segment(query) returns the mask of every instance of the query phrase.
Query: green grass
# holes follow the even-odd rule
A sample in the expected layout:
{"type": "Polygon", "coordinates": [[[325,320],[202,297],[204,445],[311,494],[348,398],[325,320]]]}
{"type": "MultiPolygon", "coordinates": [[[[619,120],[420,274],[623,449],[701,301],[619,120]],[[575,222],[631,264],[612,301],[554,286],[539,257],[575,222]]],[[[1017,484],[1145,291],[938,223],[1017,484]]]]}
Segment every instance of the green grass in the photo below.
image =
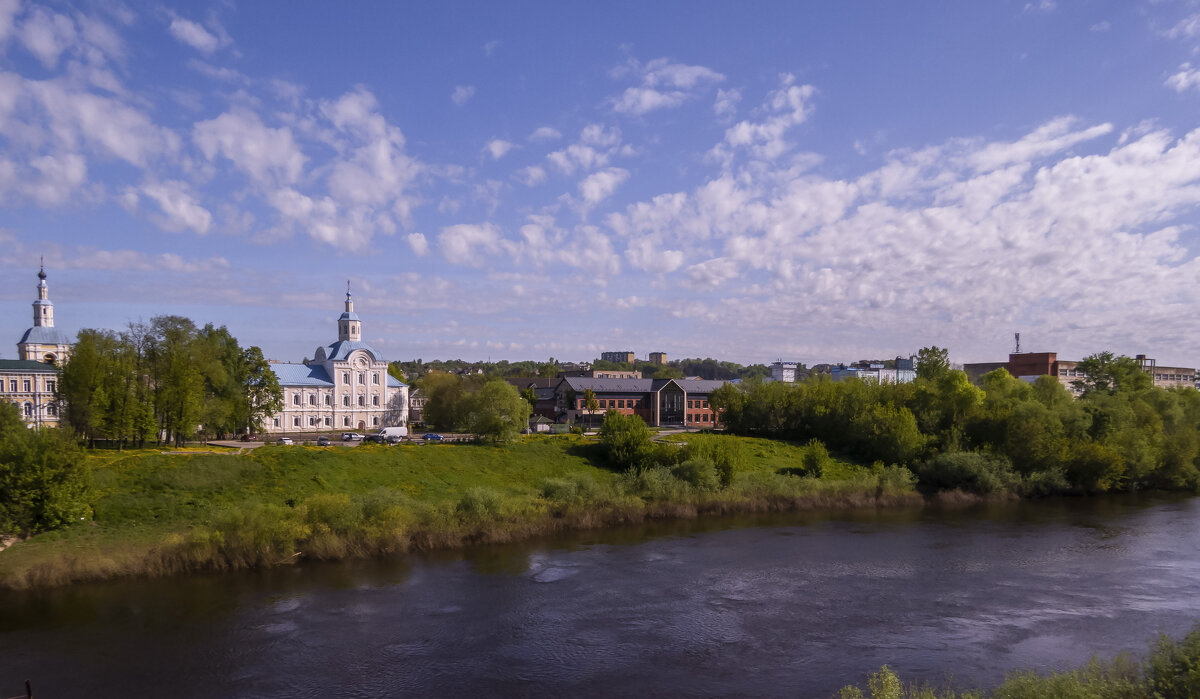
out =
{"type": "Polygon", "coordinates": [[[666,469],[636,477],[608,469],[594,437],[533,436],[506,446],[467,444],[334,447],[267,446],[240,455],[165,454],[160,450],[94,451],[89,455],[95,481],[94,520],[22,541],[0,554],[0,586],[30,587],[125,575],[173,573],[199,569],[267,565],[301,556],[328,558],[371,555],[484,541],[501,541],[566,528],[595,527],[659,517],[692,517],[708,514],[816,507],[870,506],[919,500],[910,484],[887,479],[881,470],[833,461],[819,480],[780,473],[799,464],[803,447],[770,440],[728,436],[718,437],[739,444],[743,456],[728,487],[713,491],[678,480],[666,469]]]}

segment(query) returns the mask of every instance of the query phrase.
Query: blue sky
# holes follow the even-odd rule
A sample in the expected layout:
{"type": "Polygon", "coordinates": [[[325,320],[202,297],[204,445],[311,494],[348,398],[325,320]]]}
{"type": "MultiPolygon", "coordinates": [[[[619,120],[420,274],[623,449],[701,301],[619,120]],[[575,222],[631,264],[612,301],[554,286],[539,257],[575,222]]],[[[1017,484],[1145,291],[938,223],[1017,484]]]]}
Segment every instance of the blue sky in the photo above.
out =
{"type": "Polygon", "coordinates": [[[392,3],[46,3],[0,0],[0,334],[15,344],[30,322],[38,259],[45,256],[59,328],[114,327],[168,312],[222,325],[275,359],[299,360],[333,339],[347,279],[351,279],[366,338],[389,359],[591,359],[608,348],[757,362],[784,358],[812,363],[900,355],[931,344],[949,347],[953,361],[1002,360],[1018,331],[1024,348],[1074,357],[1105,349],[1192,366],[1200,362],[1200,237],[1200,4],[1193,2],[799,3],[444,3],[432,8],[392,3]]]}

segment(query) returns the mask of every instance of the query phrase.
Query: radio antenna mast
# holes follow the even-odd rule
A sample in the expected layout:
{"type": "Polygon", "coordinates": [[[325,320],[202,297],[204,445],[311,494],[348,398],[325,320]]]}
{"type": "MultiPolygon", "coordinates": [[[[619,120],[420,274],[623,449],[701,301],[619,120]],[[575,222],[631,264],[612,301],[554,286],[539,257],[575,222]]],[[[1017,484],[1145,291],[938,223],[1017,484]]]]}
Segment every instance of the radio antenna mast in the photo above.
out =
{"type": "Polygon", "coordinates": [[[1015,349],[1014,354],[1021,354],[1020,343],[1020,332],[1014,334],[1015,340],[1015,349]]]}

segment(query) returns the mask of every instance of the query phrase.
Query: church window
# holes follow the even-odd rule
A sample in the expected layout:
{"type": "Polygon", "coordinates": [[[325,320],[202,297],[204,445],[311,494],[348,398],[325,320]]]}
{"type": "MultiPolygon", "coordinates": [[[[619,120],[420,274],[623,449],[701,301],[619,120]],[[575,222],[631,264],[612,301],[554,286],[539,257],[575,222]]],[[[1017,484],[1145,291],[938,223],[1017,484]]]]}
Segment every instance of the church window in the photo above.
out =
{"type": "Polygon", "coordinates": [[[379,402],[379,397],[380,396],[376,395],[372,397],[372,405],[377,407],[380,403],[379,402]]]}
{"type": "Polygon", "coordinates": [[[345,416],[344,418],[343,416],[343,426],[348,427],[350,426],[350,418],[349,416],[345,416]]]}
{"type": "Polygon", "coordinates": [[[23,388],[24,392],[32,392],[31,380],[29,379],[23,379],[23,388]]]}
{"type": "Polygon", "coordinates": [[[47,412],[49,416],[53,417],[57,417],[58,412],[57,411],[57,406],[51,403],[47,408],[47,412]]]}
{"type": "Polygon", "coordinates": [[[375,386],[379,384],[379,375],[376,371],[376,373],[372,373],[372,382],[375,386]]]}
{"type": "Polygon", "coordinates": [[[56,392],[56,381],[52,379],[47,380],[47,392],[56,392]]]}
{"type": "Polygon", "coordinates": [[[324,426],[327,427],[331,426],[331,418],[325,416],[324,421],[324,426]]]}
{"type": "Polygon", "coordinates": [[[343,372],[343,383],[349,386],[350,382],[350,372],[343,372]]]}
{"type": "Polygon", "coordinates": [[[345,395],[344,397],[343,395],[343,405],[348,408],[351,404],[351,399],[349,395],[345,395]]]}
{"type": "Polygon", "coordinates": [[[365,396],[358,396],[358,405],[361,407],[365,406],[365,396]]]}
{"type": "Polygon", "coordinates": [[[280,426],[280,418],[276,417],[273,420],[273,426],[277,428],[280,426]]]}
{"type": "Polygon", "coordinates": [[[298,417],[294,417],[293,420],[293,426],[296,427],[300,427],[300,418],[298,417]]]}
{"type": "Polygon", "coordinates": [[[363,384],[365,383],[365,376],[363,372],[359,372],[357,376],[358,380],[358,384],[362,385],[363,384]]]}
{"type": "Polygon", "coordinates": [[[309,426],[315,426],[317,420],[313,417],[309,417],[308,422],[309,426]]]}
{"type": "Polygon", "coordinates": [[[332,397],[329,395],[327,393],[324,397],[324,405],[327,406],[331,406],[331,401],[332,397]]]}
{"type": "Polygon", "coordinates": [[[26,402],[24,405],[24,413],[26,417],[32,417],[33,413],[33,407],[32,403],[26,402]]]}
{"type": "Polygon", "coordinates": [[[373,424],[374,426],[378,426],[379,424],[379,419],[378,417],[374,417],[373,420],[373,424]]]}
{"type": "Polygon", "coordinates": [[[301,400],[300,395],[297,393],[293,395],[293,405],[297,406],[301,405],[301,400]]]}
{"type": "Polygon", "coordinates": [[[16,391],[17,393],[17,387],[18,383],[16,379],[11,379],[10,382],[10,391],[15,393],[16,391]]]}
{"type": "Polygon", "coordinates": [[[307,398],[309,398],[308,403],[313,406],[317,405],[316,395],[311,395],[307,398]]]}

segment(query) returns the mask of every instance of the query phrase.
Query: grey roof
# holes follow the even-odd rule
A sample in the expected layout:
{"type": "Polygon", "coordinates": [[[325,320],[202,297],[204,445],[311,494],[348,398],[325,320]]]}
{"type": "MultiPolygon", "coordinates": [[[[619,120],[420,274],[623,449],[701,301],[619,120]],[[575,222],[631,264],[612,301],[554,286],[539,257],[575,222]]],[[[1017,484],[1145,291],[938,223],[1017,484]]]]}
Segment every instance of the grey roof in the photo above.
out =
{"type": "Polygon", "coordinates": [[[31,343],[38,344],[73,344],[73,342],[66,334],[52,327],[37,326],[27,329],[17,344],[31,343]]]}
{"type": "Polygon", "coordinates": [[[403,387],[407,385],[405,384],[389,374],[387,377],[387,385],[390,387],[403,387]]]}
{"type": "Polygon", "coordinates": [[[596,392],[615,393],[642,393],[657,392],[669,384],[674,383],[687,393],[705,394],[710,393],[728,382],[721,380],[677,379],[623,379],[580,377],[566,377],[564,380],[570,388],[579,393],[589,388],[596,392]]]}
{"type": "Polygon", "coordinates": [[[0,372],[21,372],[25,373],[32,372],[59,373],[59,368],[55,366],[32,360],[18,360],[0,360],[0,372]]]}
{"type": "Polygon", "coordinates": [[[356,313],[347,311],[342,313],[339,317],[339,320],[347,320],[360,321],[359,317],[356,313]]]}
{"type": "Polygon", "coordinates": [[[382,359],[374,349],[366,343],[361,341],[340,340],[328,346],[326,350],[326,356],[329,360],[336,361],[345,360],[354,350],[364,350],[369,353],[374,359],[378,360],[382,359]]]}
{"type": "Polygon", "coordinates": [[[279,386],[305,386],[330,387],[334,385],[323,365],[318,364],[276,363],[269,365],[276,375],[279,386]]]}

